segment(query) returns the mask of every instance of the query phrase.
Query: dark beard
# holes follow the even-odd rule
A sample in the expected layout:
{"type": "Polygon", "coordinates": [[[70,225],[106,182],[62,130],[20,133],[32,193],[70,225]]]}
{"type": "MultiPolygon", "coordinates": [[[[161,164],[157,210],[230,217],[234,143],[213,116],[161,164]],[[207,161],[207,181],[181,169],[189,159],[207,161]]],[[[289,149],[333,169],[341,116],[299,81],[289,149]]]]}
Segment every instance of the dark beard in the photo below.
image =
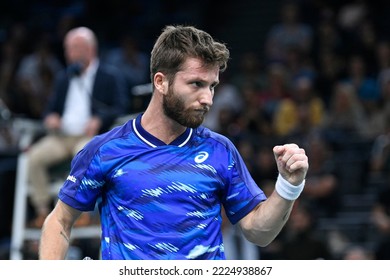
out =
{"type": "Polygon", "coordinates": [[[198,110],[187,110],[185,109],[183,100],[176,96],[174,92],[170,86],[168,92],[163,99],[163,108],[165,115],[178,123],[183,126],[192,128],[196,128],[202,124],[204,120],[204,117],[208,110],[208,107],[204,106],[198,110]]]}

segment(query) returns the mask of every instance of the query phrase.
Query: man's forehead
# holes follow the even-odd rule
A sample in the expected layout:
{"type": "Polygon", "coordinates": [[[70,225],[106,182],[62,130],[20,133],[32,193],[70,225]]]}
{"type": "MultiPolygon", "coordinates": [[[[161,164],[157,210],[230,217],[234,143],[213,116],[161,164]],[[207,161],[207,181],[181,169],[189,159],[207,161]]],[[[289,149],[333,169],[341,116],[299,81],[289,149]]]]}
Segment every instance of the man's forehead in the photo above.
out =
{"type": "Polygon", "coordinates": [[[210,74],[218,77],[219,73],[219,68],[217,65],[213,65],[205,64],[201,59],[193,58],[188,58],[183,64],[180,71],[177,72],[180,73],[184,75],[189,75],[193,76],[202,75],[200,76],[206,75],[210,75],[210,74]]]}

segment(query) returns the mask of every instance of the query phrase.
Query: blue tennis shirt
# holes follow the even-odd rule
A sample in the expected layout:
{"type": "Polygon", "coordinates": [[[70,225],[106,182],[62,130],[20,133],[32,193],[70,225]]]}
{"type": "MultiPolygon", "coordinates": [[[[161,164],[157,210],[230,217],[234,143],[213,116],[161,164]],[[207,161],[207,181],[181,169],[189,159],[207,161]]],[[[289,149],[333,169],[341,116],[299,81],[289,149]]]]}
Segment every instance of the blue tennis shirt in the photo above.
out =
{"type": "Polygon", "coordinates": [[[236,223],[267,197],[254,182],[237,150],[229,139],[202,126],[195,129],[188,128],[184,133],[171,143],[167,145],[144,130],[141,125],[141,114],[139,116],[108,132],[94,137],[72,160],[70,173],[59,193],[59,200],[79,210],[92,212],[97,204],[101,217],[102,237],[101,241],[102,259],[161,259],[225,259],[223,240],[221,230],[221,206],[222,204],[230,221],[236,223]]]}

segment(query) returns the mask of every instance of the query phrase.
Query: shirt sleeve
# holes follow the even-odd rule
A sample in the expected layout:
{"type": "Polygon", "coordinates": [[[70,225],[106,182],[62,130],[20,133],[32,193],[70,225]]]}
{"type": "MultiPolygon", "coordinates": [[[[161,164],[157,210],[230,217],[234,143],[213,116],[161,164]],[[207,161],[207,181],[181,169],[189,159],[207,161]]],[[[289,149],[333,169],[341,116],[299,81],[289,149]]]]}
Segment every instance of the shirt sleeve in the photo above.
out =
{"type": "Polygon", "coordinates": [[[98,152],[88,148],[93,145],[88,145],[76,155],[72,161],[70,173],[60,190],[58,197],[60,200],[72,207],[81,211],[93,211],[98,197],[100,197],[102,189],[105,184],[105,180],[100,168],[100,157],[98,152]]]}
{"type": "Polygon", "coordinates": [[[249,172],[242,158],[234,146],[232,147],[229,159],[228,172],[229,179],[227,185],[222,201],[227,215],[231,223],[235,224],[236,223],[245,216],[261,202],[267,199],[265,194],[255,182],[249,172]]]}

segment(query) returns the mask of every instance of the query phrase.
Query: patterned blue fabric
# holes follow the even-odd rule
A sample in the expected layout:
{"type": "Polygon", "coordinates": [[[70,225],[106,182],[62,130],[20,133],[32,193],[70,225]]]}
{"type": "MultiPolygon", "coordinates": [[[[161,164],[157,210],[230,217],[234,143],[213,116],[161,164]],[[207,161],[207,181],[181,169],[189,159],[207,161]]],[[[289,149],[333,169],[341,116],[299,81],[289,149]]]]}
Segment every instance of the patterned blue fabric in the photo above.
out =
{"type": "Polygon", "coordinates": [[[224,206],[228,217],[232,223],[236,223],[266,197],[261,189],[255,184],[236,149],[228,139],[203,127],[189,129],[168,146],[144,130],[140,123],[141,115],[131,121],[95,138],[80,151],[73,160],[70,174],[60,191],[59,198],[68,205],[83,211],[92,211],[97,203],[101,214],[102,234],[102,259],[225,259],[224,249],[221,231],[221,204],[224,206]]]}

